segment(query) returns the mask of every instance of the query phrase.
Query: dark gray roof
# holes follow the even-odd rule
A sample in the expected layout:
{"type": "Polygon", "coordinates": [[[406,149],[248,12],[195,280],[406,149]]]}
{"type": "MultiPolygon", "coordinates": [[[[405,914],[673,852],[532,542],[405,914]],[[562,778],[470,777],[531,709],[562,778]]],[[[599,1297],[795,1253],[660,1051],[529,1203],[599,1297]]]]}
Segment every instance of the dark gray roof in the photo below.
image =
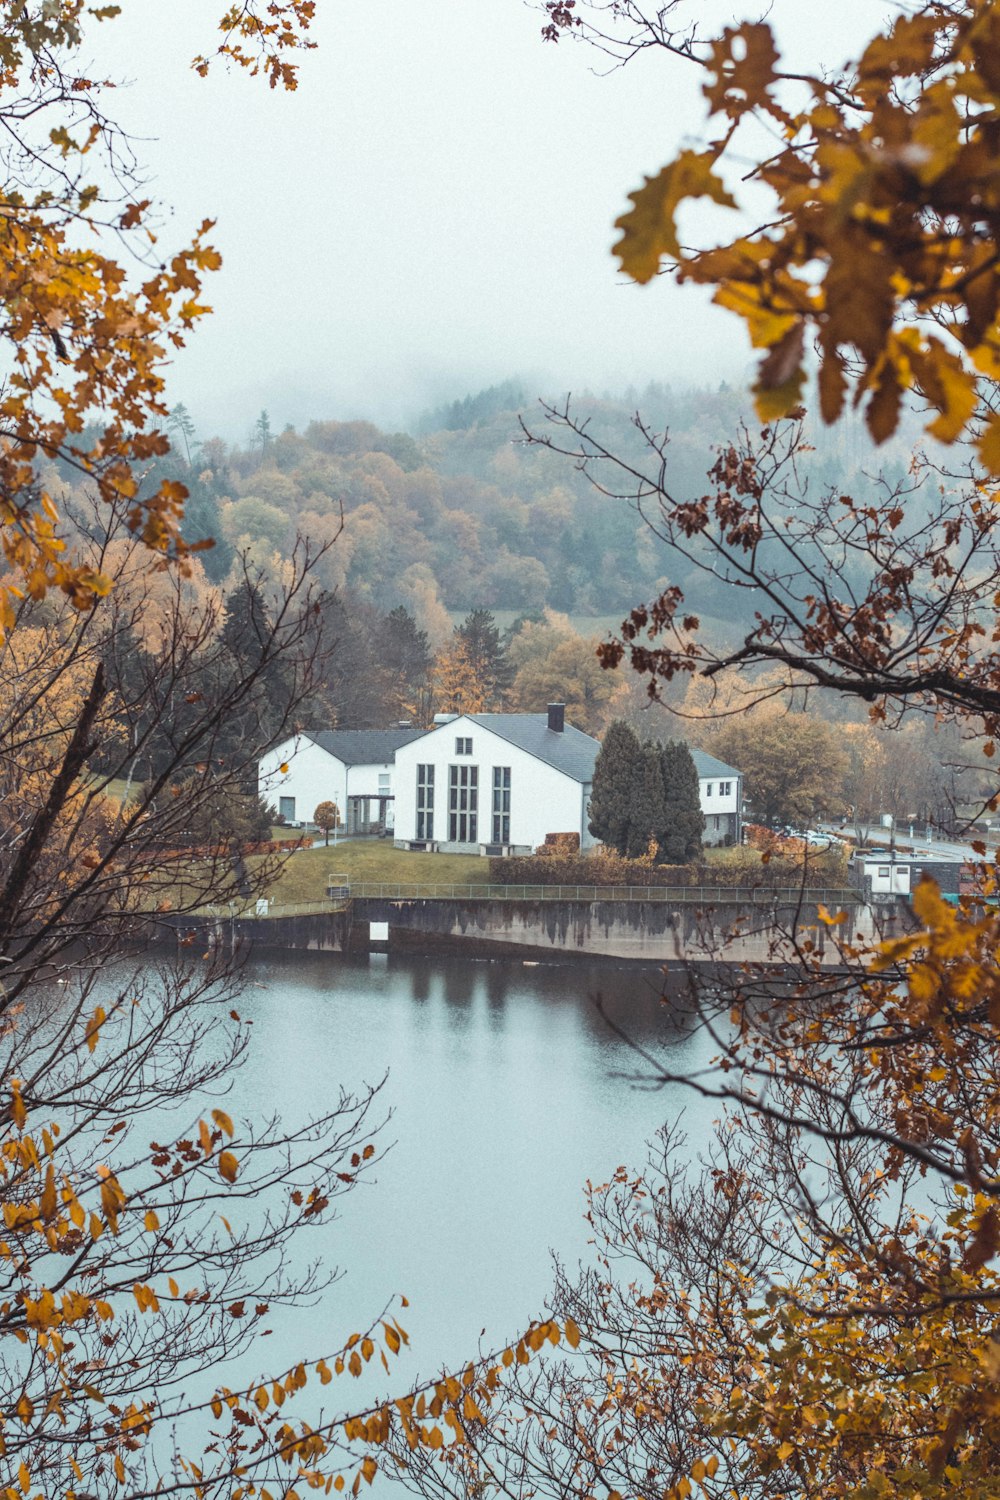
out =
{"type": "Polygon", "coordinates": [[[704,779],[722,777],[738,778],[742,773],[713,756],[702,750],[691,748],[691,752],[699,778],[704,779]]]}
{"type": "Polygon", "coordinates": [[[547,712],[535,713],[496,713],[470,714],[465,717],[581,783],[592,782],[595,761],[600,749],[600,742],[568,724],[561,733],[549,729],[547,712]]]}
{"type": "Polygon", "coordinates": [[[391,730],[342,730],[304,731],[305,736],[346,765],[393,764],[396,750],[422,736],[426,732],[418,728],[399,728],[391,730]]]}

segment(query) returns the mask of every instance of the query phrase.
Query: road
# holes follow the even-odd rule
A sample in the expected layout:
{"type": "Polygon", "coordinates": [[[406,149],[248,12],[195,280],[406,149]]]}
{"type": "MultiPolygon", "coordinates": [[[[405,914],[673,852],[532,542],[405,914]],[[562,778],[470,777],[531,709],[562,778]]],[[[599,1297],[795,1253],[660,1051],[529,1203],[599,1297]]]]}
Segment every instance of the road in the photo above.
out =
{"type": "MultiPolygon", "coordinates": [[[[931,839],[918,837],[910,838],[908,833],[901,830],[896,832],[895,845],[897,852],[904,854],[912,854],[916,857],[975,861],[983,858],[972,849],[970,843],[951,840],[935,835],[931,839]]],[[[868,847],[889,848],[889,831],[879,827],[872,829],[868,847]]],[[[855,833],[851,824],[845,828],[832,824],[818,824],[820,831],[840,836],[855,833]]],[[[998,847],[994,844],[988,851],[987,857],[992,861],[996,859],[998,847]]]]}

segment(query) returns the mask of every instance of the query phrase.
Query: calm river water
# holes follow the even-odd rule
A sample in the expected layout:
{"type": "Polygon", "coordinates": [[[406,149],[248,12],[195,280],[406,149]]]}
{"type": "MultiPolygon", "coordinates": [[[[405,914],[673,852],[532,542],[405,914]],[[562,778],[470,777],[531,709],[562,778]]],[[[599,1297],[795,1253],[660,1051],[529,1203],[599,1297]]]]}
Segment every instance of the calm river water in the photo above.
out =
{"type": "Polygon", "coordinates": [[[551,1281],[551,1250],[572,1266],[586,1255],[583,1183],[605,1180],[619,1163],[639,1164],[645,1143],[666,1119],[685,1109],[692,1149],[709,1128],[713,1110],[686,1092],[643,1089],[630,1079],[642,1063],[597,1013],[595,998],[638,1042],[668,1049],[672,1064],[692,1069],[706,1060],[705,1044],[688,1032],[682,1015],[660,1002],[659,972],[377,956],[358,959],[298,954],[251,961],[241,1013],[254,1021],[252,1054],[226,1107],[237,1115],[280,1112],[288,1123],[326,1108],[339,1091],[388,1076],[381,1099],[393,1115],[383,1135],[394,1144],[376,1178],[345,1197],[340,1219],[311,1247],[346,1273],[316,1309],[289,1317],[259,1351],[271,1369],[289,1357],[327,1353],[401,1291],[411,1304],[400,1316],[413,1349],[395,1376],[429,1372],[474,1354],[481,1340],[492,1348],[541,1312],[551,1281]]]}

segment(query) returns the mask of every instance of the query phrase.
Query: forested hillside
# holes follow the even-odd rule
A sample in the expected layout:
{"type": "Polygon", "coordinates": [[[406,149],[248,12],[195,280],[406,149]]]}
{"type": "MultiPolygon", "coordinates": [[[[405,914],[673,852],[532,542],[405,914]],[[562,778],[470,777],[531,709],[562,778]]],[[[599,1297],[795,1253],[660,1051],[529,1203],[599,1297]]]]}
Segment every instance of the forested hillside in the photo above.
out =
{"type": "MultiPolygon", "coordinates": [[[[175,411],[172,453],[146,482],[159,481],[165,468],[192,489],[185,526],[190,537],[213,535],[218,544],[202,557],[209,579],[224,583],[236,554],[246,551],[268,568],[289,555],[297,533],[319,543],[337,539],[322,563],[323,584],[383,612],[403,603],[436,644],[444,639],[454,616],[483,605],[499,615],[536,614],[547,607],[600,627],[618,620],[637,600],[651,597],[669,582],[684,585],[692,565],[657,538],[633,502],[601,493],[566,457],[526,438],[521,422],[538,438],[549,430],[538,402],[526,388],[513,380],[427,413],[410,433],[384,433],[367,421],[317,421],[275,434],[263,412],[242,449],[198,433],[183,407],[175,411]]],[[[672,491],[693,498],[704,493],[717,448],[733,434],[747,414],[744,398],[725,387],[711,392],[656,385],[616,397],[572,396],[572,408],[593,438],[647,470],[657,462],[634,419],[638,410],[650,431],[669,434],[667,458],[672,491]]],[[[849,424],[817,435],[800,477],[805,485],[863,488],[867,448],[849,424]]],[[[713,590],[701,578],[700,611],[720,632],[739,628],[744,601],[721,583],[713,590]]],[[[902,478],[906,440],[879,454],[880,467],[895,480],[902,478]]]]}

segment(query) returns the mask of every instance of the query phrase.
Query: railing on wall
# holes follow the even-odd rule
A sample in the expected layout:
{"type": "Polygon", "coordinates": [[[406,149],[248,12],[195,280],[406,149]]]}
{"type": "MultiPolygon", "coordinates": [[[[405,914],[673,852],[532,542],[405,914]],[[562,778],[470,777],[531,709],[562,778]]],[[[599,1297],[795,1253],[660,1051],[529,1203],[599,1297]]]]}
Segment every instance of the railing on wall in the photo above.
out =
{"type": "Polygon", "coordinates": [[[822,904],[833,909],[862,902],[861,892],[850,888],[785,888],[706,886],[661,887],[569,885],[416,884],[380,882],[354,882],[349,885],[351,899],[494,901],[519,901],[646,902],[707,905],[723,903],[772,907],[822,904]]]}
{"type": "Polygon", "coordinates": [[[850,888],[786,888],[703,886],[667,887],[555,885],[411,884],[384,882],[349,882],[346,876],[338,876],[330,882],[328,898],[296,903],[275,903],[262,898],[244,907],[215,905],[199,908],[191,917],[219,919],[263,920],[327,914],[347,910],[354,900],[493,902],[583,902],[650,903],[705,907],[738,905],[765,909],[825,906],[832,911],[864,902],[861,892],[850,888]]]}

